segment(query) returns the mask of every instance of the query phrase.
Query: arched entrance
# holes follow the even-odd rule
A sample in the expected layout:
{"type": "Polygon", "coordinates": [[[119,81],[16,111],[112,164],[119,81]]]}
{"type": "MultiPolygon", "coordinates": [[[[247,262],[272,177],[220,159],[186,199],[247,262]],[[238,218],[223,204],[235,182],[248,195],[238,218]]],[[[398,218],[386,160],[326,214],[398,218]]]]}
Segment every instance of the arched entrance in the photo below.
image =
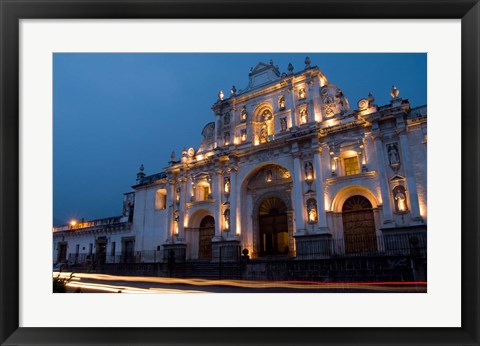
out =
{"type": "Polygon", "coordinates": [[[377,252],[377,243],[375,229],[375,223],[372,205],[368,199],[360,195],[355,195],[348,198],[344,203],[342,209],[342,217],[344,234],[345,248],[345,253],[354,253],[377,252]]]}
{"type": "Polygon", "coordinates": [[[258,216],[259,222],[260,250],[260,256],[288,254],[289,250],[289,237],[287,219],[287,206],[279,197],[268,197],[260,205],[258,216]]]}
{"type": "Polygon", "coordinates": [[[215,221],[213,217],[207,214],[201,221],[199,227],[199,259],[211,259],[212,255],[212,239],[215,234],[215,221]]]}

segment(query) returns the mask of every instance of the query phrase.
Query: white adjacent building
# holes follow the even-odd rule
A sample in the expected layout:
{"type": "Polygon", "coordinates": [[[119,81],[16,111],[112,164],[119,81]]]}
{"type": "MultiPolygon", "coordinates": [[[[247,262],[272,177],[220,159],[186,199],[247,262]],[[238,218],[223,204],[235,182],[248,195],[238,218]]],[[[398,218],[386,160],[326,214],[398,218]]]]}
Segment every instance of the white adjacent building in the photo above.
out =
{"type": "Polygon", "coordinates": [[[399,90],[392,86],[390,103],[378,106],[371,94],[351,105],[341,89],[330,82],[324,74],[306,58],[304,68],[296,73],[290,64],[287,73],[281,73],[273,63],[260,63],[250,71],[248,87],[240,91],[233,87],[228,98],[221,90],[213,107],[212,121],[201,130],[202,140],[197,148],[185,149],[178,158],[173,152],[171,160],[163,172],[147,176],[142,165],[132,192],[125,195],[125,214],[107,227],[101,221],[54,228],[54,261],[71,260],[73,254],[106,254],[105,262],[132,259],[141,262],[151,262],[173,258],[177,261],[189,260],[226,261],[237,259],[241,250],[247,249],[250,258],[325,258],[332,254],[387,253],[403,242],[425,242],[427,225],[427,106],[414,107],[405,99],[399,98],[399,90]]]}

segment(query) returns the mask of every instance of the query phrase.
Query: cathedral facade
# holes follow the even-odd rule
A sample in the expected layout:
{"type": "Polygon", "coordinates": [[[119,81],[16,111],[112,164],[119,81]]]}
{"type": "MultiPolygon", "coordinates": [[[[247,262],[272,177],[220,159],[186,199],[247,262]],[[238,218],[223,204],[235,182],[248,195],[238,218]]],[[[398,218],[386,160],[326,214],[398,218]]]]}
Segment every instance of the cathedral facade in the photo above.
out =
{"type": "Polygon", "coordinates": [[[123,215],[105,227],[100,220],[96,226],[87,222],[54,228],[54,262],[72,258],[71,254],[82,254],[83,249],[106,262],[135,258],[136,262],[178,261],[236,261],[242,256],[252,259],[310,259],[361,254],[386,254],[398,248],[426,242],[427,220],[427,106],[412,107],[395,86],[390,90],[391,101],[385,105],[377,105],[371,93],[352,106],[339,87],[330,83],[326,76],[306,58],[304,68],[296,73],[290,64],[286,73],[281,73],[273,63],[260,63],[250,71],[248,86],[241,91],[232,86],[228,98],[221,90],[213,107],[212,120],[200,131],[203,138],[198,147],[183,150],[179,156],[172,153],[171,160],[163,172],[147,175],[141,166],[132,192],[125,195],[123,215]]]}

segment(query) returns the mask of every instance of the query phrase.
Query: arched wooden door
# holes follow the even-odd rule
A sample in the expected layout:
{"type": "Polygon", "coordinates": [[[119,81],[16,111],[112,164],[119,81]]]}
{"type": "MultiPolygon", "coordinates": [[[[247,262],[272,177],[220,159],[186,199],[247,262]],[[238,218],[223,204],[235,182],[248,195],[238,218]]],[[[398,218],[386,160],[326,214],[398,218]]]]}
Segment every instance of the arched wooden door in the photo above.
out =
{"type": "Polygon", "coordinates": [[[260,256],[271,255],[288,254],[289,250],[289,242],[287,218],[287,205],[279,198],[275,197],[271,197],[264,200],[260,206],[259,211],[259,225],[260,247],[260,256]]]}
{"type": "Polygon", "coordinates": [[[199,230],[199,259],[212,259],[212,239],[215,234],[215,221],[212,216],[208,215],[203,218],[200,223],[199,230]]]}
{"type": "Polygon", "coordinates": [[[374,216],[372,206],[368,199],[359,195],[350,197],[346,200],[342,208],[342,213],[345,247],[345,253],[360,253],[377,252],[377,245],[374,216]]]}

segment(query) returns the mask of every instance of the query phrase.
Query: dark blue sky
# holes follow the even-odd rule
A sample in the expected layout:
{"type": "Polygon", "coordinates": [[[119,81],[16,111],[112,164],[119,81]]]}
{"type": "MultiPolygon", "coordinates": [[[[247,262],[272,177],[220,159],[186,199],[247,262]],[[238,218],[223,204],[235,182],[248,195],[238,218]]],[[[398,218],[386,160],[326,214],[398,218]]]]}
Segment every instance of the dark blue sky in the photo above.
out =
{"type": "Polygon", "coordinates": [[[409,99],[413,107],[427,104],[427,54],[346,54],[274,53],[208,54],[200,53],[178,54],[97,54],[54,53],[54,60],[53,169],[54,224],[67,223],[71,218],[90,219],[121,215],[123,193],[131,191],[139,167],[143,162],[146,175],[160,172],[168,163],[172,150],[176,151],[178,157],[183,147],[198,147],[201,141],[201,131],[206,123],[215,120],[211,108],[221,88],[227,97],[232,84],[239,90],[247,87],[249,70],[261,61],[267,63],[272,59],[282,72],[287,72],[288,63],[293,63],[295,73],[303,69],[305,56],[310,56],[313,65],[318,66],[332,83],[340,87],[348,99],[352,108],[356,108],[357,101],[372,92],[378,105],[388,104],[391,85],[396,85],[402,98],[409,99]]]}

